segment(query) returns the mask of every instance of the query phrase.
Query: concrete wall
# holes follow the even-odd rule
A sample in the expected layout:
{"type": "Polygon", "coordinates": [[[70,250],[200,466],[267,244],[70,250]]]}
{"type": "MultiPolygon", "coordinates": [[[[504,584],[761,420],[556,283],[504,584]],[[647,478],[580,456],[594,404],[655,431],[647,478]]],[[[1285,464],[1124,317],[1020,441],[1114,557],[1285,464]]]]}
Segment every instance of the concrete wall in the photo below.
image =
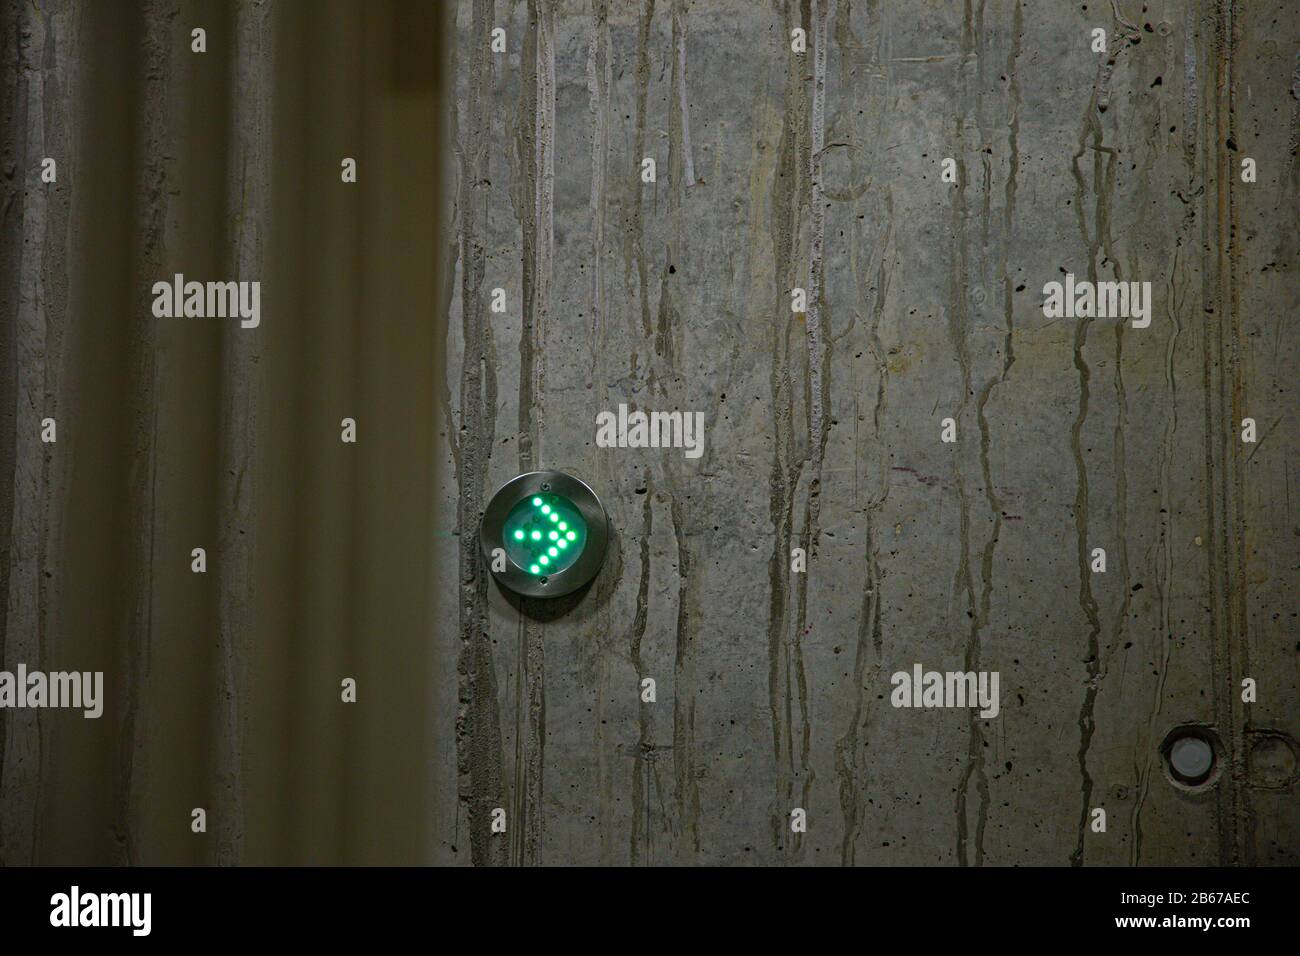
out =
{"type": "Polygon", "coordinates": [[[0,706],[0,864],[361,863],[1190,864],[1297,862],[1298,677],[1295,372],[1298,25],[1294,7],[1279,1],[773,0],[140,0],[0,0],[0,670],[103,671],[103,715],[0,706]],[[515,473],[549,466],[577,473],[604,497],[616,535],[599,578],[571,600],[522,602],[501,592],[479,559],[478,520],[493,491],[515,473]],[[262,282],[262,324],[154,316],[152,283],[173,277],[262,282]],[[1151,283],[1151,323],[1044,315],[1043,287],[1063,278],[1151,283]],[[704,415],[704,453],[597,446],[596,415],[619,408],[704,415]],[[893,674],[997,672],[1000,712],[892,706],[893,674]],[[1176,734],[1200,735],[1218,749],[1209,779],[1192,787],[1170,776],[1163,751],[1176,734]],[[357,182],[342,181],[341,158],[358,160],[357,182]]]}
{"type": "Polygon", "coordinates": [[[1138,864],[1296,863],[1296,736],[1300,731],[1294,506],[1296,335],[1296,12],[1286,2],[822,0],[462,0],[456,13],[449,281],[435,568],[434,859],[457,863],[1138,864]],[[615,546],[593,588],[563,611],[503,596],[477,559],[476,522],[492,491],[518,471],[567,469],[602,494],[616,530],[615,546]],[[596,447],[594,415],[618,407],[704,412],[706,452],[596,447]],[[891,707],[891,674],[924,668],[999,672],[1000,713],[891,707]],[[1044,317],[1043,285],[1064,278],[1150,282],[1152,322],[1044,317]],[[1213,781],[1192,789],[1170,780],[1160,746],[1181,725],[1199,725],[1220,747],[1213,781]],[[640,702],[641,678],[657,681],[657,702],[640,702]],[[492,809],[506,809],[507,833],[490,832],[492,809]],[[807,810],[807,833],[791,833],[792,809],[807,810]],[[792,548],[807,550],[807,572],[792,572],[792,548]],[[794,27],[807,31],[807,53],[791,52],[794,27]],[[506,312],[489,311],[492,289],[506,290],[506,312]],[[1241,181],[1242,158],[1257,161],[1257,182],[1241,181]],[[956,159],[957,183],[941,181],[943,158],[956,159]],[[1257,701],[1242,703],[1243,678],[1258,681],[1257,701]],[[656,160],[656,182],[641,182],[642,158],[656,160]],[[1244,417],[1257,422],[1257,442],[1240,440],[1244,417]],[[807,289],[807,307],[791,313],[793,287],[807,289]],[[1091,50],[1092,29],[1106,30],[1106,54],[1091,50]],[[943,418],[955,420],[957,442],[941,442],[943,418]],[[1092,571],[1093,548],[1106,549],[1106,572],[1092,571]],[[505,29],[505,53],[490,50],[495,27],[505,29]],[[1092,830],[1093,808],[1106,810],[1106,832],[1092,830]]]}

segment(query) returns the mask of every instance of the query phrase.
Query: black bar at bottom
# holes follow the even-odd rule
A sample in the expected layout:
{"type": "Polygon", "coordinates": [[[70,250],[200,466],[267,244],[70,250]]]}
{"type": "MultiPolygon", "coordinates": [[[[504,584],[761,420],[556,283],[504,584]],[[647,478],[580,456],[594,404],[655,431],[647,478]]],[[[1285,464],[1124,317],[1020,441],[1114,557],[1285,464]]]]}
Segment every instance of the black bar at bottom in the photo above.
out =
{"type": "Polygon", "coordinates": [[[204,943],[290,939],[296,943],[399,942],[460,946],[477,931],[486,932],[493,948],[512,938],[554,945],[660,947],[720,935],[730,947],[746,939],[769,946],[786,933],[805,944],[853,933],[864,946],[878,932],[903,933],[918,946],[964,939],[975,949],[1031,931],[1022,943],[1128,937],[1136,941],[1174,937],[1229,943],[1261,931],[1273,938],[1293,923],[1283,912],[1295,906],[1294,871],[1282,869],[721,869],[515,870],[351,868],[129,869],[0,869],[0,921],[7,944],[33,936],[75,936],[79,944],[140,939],[204,943]]]}

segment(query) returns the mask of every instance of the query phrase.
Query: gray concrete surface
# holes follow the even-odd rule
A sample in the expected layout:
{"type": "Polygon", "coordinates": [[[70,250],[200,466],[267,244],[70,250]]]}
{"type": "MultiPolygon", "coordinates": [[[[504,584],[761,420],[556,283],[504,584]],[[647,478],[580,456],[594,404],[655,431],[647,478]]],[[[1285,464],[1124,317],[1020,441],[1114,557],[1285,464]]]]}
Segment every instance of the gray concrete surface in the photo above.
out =
{"type": "Polygon", "coordinates": [[[434,859],[456,863],[1191,864],[1297,862],[1296,736],[1299,732],[1295,479],[1297,16],[1286,2],[762,0],[465,0],[457,6],[449,303],[435,586],[434,859]],[[573,471],[603,495],[617,531],[614,552],[590,592],[563,613],[509,601],[479,566],[474,532],[487,497],[510,476],[539,466],[573,471]],[[695,461],[672,449],[598,449],[593,416],[618,406],[706,413],[707,450],[695,461]],[[1152,323],[1044,318],[1042,287],[1070,272],[1080,279],[1150,281],[1152,323]],[[924,668],[999,672],[1001,713],[891,707],[891,673],[924,668]],[[1170,778],[1160,749],[1171,731],[1190,724],[1215,741],[1217,764],[1209,784],[1191,788],[1170,778]],[[942,158],[956,159],[959,182],[941,183],[942,158]],[[807,309],[792,315],[789,291],[807,288],[807,309]],[[791,572],[791,549],[808,551],[807,573],[791,572]],[[657,681],[657,702],[640,702],[641,678],[657,681]],[[807,53],[790,51],[793,27],[807,30],[807,53]],[[641,158],[655,158],[657,182],[641,183],[641,158]],[[955,419],[958,442],[940,442],[941,419],[955,419]],[[807,810],[807,833],[791,833],[792,809],[807,810]],[[1255,444],[1240,441],[1244,417],[1259,425],[1255,444]],[[1241,182],[1244,157],[1258,162],[1258,181],[1241,182]],[[1091,571],[1092,549],[1106,549],[1106,573],[1091,571]],[[489,830],[496,807],[506,810],[506,834],[489,830]],[[491,52],[493,28],[505,29],[506,53],[491,52]],[[1254,704],[1240,697],[1245,677],[1259,682],[1254,704]],[[505,313],[488,308],[496,287],[506,290],[505,313]],[[1089,49],[1100,26],[1108,53],[1089,49]]]}

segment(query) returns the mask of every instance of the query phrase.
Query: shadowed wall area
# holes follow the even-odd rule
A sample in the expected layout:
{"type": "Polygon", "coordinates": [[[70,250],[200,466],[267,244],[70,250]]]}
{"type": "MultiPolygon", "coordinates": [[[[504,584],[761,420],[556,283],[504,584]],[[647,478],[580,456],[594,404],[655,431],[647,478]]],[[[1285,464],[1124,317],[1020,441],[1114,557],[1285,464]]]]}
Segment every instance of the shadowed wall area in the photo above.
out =
{"type": "Polygon", "coordinates": [[[437,190],[442,165],[438,12],[427,2],[73,2],[4,0],[0,27],[3,55],[3,467],[0,471],[4,669],[104,671],[104,716],[90,721],[74,710],[0,710],[0,860],[7,864],[420,862],[430,855],[430,602],[436,334],[437,190]],[[261,280],[260,325],[244,330],[236,318],[155,318],[151,285],[179,272],[188,280],[261,280]],[[341,702],[342,679],[357,681],[357,704],[341,702]],[[41,442],[41,419],[57,420],[56,443],[41,442]],[[42,158],[56,158],[57,181],[41,182],[42,158]],[[341,442],[343,418],[357,421],[357,443],[341,442]],[[343,158],[357,160],[356,184],[341,181],[343,158]],[[207,832],[192,833],[192,809],[206,809],[207,832]],[[191,551],[206,549],[206,573],[193,573],[191,551]],[[206,52],[193,52],[193,29],[206,30],[206,52]]]}
{"type": "Polygon", "coordinates": [[[103,718],[72,710],[0,708],[0,859],[2,863],[428,863],[448,865],[1204,865],[1300,863],[1300,695],[1294,413],[1300,22],[1284,0],[414,0],[0,1],[4,116],[0,216],[0,594],[4,594],[3,667],[105,672],[103,718]],[[611,515],[610,553],[591,587],[563,603],[507,596],[480,557],[478,523],[494,491],[517,473],[566,470],[594,487],[611,515]],[[261,280],[261,320],[155,317],[154,281],[261,280]],[[607,446],[595,422],[618,411],[702,414],[703,448],[607,446]],[[894,680],[917,669],[999,676],[998,707],[900,706],[894,680]],[[1046,314],[1048,283],[1149,282],[1145,317],[1046,314]],[[1170,754],[1180,740],[1210,755],[1204,774],[1176,775],[1170,754]]]}

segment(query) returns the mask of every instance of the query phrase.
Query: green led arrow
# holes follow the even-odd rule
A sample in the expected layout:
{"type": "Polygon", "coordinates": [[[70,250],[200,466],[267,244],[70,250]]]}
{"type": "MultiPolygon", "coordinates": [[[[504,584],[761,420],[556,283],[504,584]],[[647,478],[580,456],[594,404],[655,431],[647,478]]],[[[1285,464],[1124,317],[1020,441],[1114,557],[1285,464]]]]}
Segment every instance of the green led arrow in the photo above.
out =
{"type": "Polygon", "coordinates": [[[584,551],[587,538],[586,523],[577,508],[565,497],[550,493],[540,493],[526,498],[517,503],[507,515],[503,529],[507,555],[517,566],[539,577],[557,574],[572,565],[584,551]]]}

